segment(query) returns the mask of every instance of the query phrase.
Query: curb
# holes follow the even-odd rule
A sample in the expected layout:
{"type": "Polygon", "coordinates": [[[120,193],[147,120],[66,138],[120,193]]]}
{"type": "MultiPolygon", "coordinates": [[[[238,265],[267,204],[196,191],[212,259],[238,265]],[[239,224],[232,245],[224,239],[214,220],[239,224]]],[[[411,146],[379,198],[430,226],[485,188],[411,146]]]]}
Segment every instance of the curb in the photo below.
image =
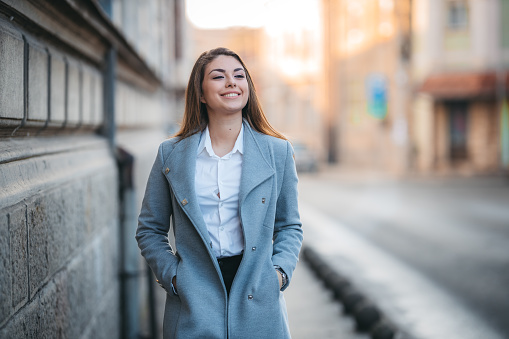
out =
{"type": "Polygon", "coordinates": [[[354,318],[356,325],[356,329],[360,332],[369,333],[372,339],[398,339],[400,332],[393,323],[389,321],[378,307],[351,284],[348,279],[344,277],[328,265],[326,261],[313,249],[305,245],[302,250],[302,255],[304,260],[323,283],[327,289],[331,290],[334,298],[343,304],[343,310],[345,314],[354,318]]]}

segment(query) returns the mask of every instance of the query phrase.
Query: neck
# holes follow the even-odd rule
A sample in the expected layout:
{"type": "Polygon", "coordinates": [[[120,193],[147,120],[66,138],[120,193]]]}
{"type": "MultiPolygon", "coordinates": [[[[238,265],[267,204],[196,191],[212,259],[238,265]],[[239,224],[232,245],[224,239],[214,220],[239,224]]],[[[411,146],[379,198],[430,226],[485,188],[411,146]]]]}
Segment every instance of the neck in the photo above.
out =
{"type": "Polygon", "coordinates": [[[229,153],[233,148],[235,144],[237,138],[240,132],[242,124],[242,117],[241,115],[233,117],[223,117],[219,118],[215,117],[209,115],[209,122],[208,127],[212,145],[214,152],[217,156],[221,157],[229,153]]]}

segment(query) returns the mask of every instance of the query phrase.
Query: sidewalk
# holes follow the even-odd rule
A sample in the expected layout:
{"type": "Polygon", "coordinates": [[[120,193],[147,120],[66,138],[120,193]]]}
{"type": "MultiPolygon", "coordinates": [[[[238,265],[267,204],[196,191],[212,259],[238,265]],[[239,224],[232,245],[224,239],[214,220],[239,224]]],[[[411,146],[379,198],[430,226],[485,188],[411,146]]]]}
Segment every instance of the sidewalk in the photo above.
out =
{"type": "Polygon", "coordinates": [[[307,339],[311,338],[330,339],[369,339],[368,335],[355,332],[355,324],[353,318],[345,316],[342,312],[342,307],[340,303],[334,301],[330,293],[314,275],[305,262],[301,260],[298,265],[294,273],[291,284],[285,292],[285,299],[287,304],[290,327],[292,339],[307,339]]]}

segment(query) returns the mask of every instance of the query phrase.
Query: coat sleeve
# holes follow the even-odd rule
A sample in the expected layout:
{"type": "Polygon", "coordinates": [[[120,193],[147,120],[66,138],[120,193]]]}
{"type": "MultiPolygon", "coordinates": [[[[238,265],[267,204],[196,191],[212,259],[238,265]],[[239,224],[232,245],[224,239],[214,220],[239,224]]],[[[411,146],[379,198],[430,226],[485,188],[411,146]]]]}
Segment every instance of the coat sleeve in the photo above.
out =
{"type": "Polygon", "coordinates": [[[297,191],[298,180],[293,153],[293,148],[287,140],[286,145],[286,155],[281,186],[277,201],[273,243],[273,253],[272,260],[274,264],[280,267],[287,274],[288,282],[283,288],[288,287],[298,260],[303,238],[302,226],[298,209],[298,189],[297,191]]]}
{"type": "Polygon", "coordinates": [[[138,227],[136,233],[136,239],[142,255],[146,260],[159,282],[167,291],[171,291],[171,279],[176,275],[176,271],[178,260],[173,251],[169,242],[168,235],[170,224],[170,219],[173,212],[170,195],[170,189],[169,184],[163,172],[163,143],[159,148],[157,156],[149,176],[142,205],[141,212],[138,219],[138,227]]]}

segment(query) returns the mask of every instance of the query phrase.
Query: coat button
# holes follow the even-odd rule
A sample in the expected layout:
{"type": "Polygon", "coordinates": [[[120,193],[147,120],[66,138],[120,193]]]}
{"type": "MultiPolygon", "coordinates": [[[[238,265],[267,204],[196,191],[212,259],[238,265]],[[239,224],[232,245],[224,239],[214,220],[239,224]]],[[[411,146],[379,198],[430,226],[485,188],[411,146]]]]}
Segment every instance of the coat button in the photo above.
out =
{"type": "Polygon", "coordinates": [[[170,170],[169,170],[168,166],[165,170],[165,173],[168,174],[170,170]]]}
{"type": "Polygon", "coordinates": [[[256,251],[256,247],[252,247],[252,251],[256,251]]]}
{"type": "Polygon", "coordinates": [[[262,203],[264,204],[266,199],[264,198],[262,198],[262,203]]]}
{"type": "Polygon", "coordinates": [[[253,295],[248,295],[248,300],[253,300],[253,295]]]}

